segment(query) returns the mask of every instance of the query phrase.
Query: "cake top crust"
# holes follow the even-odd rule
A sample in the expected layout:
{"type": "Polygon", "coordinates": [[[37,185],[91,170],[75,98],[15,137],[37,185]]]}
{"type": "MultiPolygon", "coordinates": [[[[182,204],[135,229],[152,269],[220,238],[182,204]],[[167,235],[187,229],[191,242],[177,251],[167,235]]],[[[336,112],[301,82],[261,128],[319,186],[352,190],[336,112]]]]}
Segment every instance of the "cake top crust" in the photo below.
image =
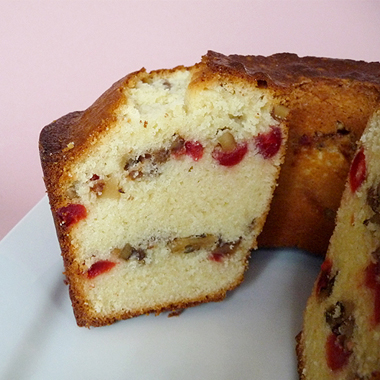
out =
{"type": "MultiPolygon", "coordinates": [[[[328,79],[333,80],[350,80],[368,83],[380,88],[380,63],[350,60],[346,59],[322,58],[309,56],[301,57],[292,53],[278,53],[270,56],[252,55],[226,55],[209,50],[206,55],[201,58],[204,65],[211,71],[256,81],[258,87],[285,88],[290,88],[308,80],[328,79]]],[[[108,90],[90,107],[91,111],[87,110],[70,114],[52,123],[43,130],[40,136],[40,149],[44,159],[49,162],[49,155],[52,160],[54,155],[60,153],[73,142],[75,146],[81,145],[91,132],[101,132],[102,126],[98,125],[98,120],[102,120],[104,125],[110,124],[113,112],[122,101],[123,97],[123,90],[128,84],[133,75],[129,74],[117,82],[108,90]]],[[[144,68],[140,72],[145,72],[144,68]]]]}
{"type": "Polygon", "coordinates": [[[307,79],[330,79],[351,80],[371,83],[380,87],[380,63],[376,62],[354,61],[356,60],[316,57],[310,56],[300,57],[296,54],[292,53],[279,53],[268,56],[254,55],[225,55],[213,51],[209,51],[202,59],[212,71],[224,71],[229,68],[232,71],[243,73],[255,78],[258,82],[263,81],[262,85],[266,86],[266,81],[272,86],[285,88],[299,83],[307,79]]]}

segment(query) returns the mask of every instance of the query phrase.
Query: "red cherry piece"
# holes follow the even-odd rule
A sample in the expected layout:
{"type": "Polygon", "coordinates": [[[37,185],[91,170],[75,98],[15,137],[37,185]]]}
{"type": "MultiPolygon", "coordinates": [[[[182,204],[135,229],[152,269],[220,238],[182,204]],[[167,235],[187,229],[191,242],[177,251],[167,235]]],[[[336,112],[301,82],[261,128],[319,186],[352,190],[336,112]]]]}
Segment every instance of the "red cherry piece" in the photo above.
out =
{"type": "Polygon", "coordinates": [[[67,228],[68,227],[76,223],[85,218],[86,218],[87,214],[87,210],[86,210],[85,206],[84,206],[80,204],[70,204],[67,206],[59,208],[56,213],[58,218],[60,222],[60,224],[64,224],[67,228]]]}
{"type": "Polygon", "coordinates": [[[280,127],[271,127],[271,131],[264,133],[258,135],[255,139],[255,143],[258,150],[261,155],[266,159],[270,158],[277,154],[281,146],[282,140],[282,133],[280,127]]]}
{"type": "Polygon", "coordinates": [[[372,262],[366,269],[366,273],[365,282],[366,286],[370,288],[371,289],[375,289],[380,283],[380,262],[372,262]]]}
{"type": "Polygon", "coordinates": [[[98,261],[93,264],[92,265],[87,272],[87,276],[91,279],[96,277],[102,274],[110,271],[116,264],[117,263],[107,260],[101,260],[99,261],[98,261]]]}
{"type": "Polygon", "coordinates": [[[202,144],[197,141],[186,141],[185,144],[186,154],[191,157],[194,161],[197,161],[202,158],[204,149],[202,145],[202,144]]]}
{"type": "Polygon", "coordinates": [[[327,259],[322,263],[321,268],[321,270],[319,275],[316,287],[316,292],[318,297],[322,292],[328,291],[329,285],[330,287],[331,277],[332,264],[331,260],[327,259]]]}
{"type": "Polygon", "coordinates": [[[224,254],[215,252],[210,254],[209,259],[216,262],[222,262],[224,258],[224,254]]]}
{"type": "Polygon", "coordinates": [[[248,150],[247,143],[244,142],[237,145],[235,149],[231,151],[224,151],[218,146],[214,149],[212,153],[212,157],[221,165],[230,167],[238,164],[242,161],[248,150]]]}
{"type": "Polygon", "coordinates": [[[356,155],[353,160],[352,163],[350,170],[349,177],[350,187],[352,192],[354,193],[361,185],[364,181],[366,177],[366,163],[365,156],[363,148],[356,154],[356,155]]]}
{"type": "Polygon", "coordinates": [[[342,337],[334,334],[330,334],[326,342],[326,356],[327,364],[330,369],[334,371],[341,369],[348,364],[349,358],[352,353],[352,351],[347,350],[344,346],[342,342],[342,337]]]}
{"type": "Polygon", "coordinates": [[[380,322],[380,262],[376,262],[370,264],[366,269],[365,278],[365,282],[366,286],[374,291],[374,307],[373,322],[376,327],[380,322]]]}

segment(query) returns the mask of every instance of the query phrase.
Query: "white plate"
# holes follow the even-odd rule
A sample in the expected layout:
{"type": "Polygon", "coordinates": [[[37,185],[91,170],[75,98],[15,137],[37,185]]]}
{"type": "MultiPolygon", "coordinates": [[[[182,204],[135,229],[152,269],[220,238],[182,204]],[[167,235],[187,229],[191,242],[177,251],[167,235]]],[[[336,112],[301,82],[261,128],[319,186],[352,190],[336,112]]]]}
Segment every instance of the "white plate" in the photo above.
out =
{"type": "Polygon", "coordinates": [[[301,330],[303,309],[322,260],[298,251],[286,250],[260,250],[254,253],[244,283],[222,302],[206,304],[187,310],[178,317],[167,318],[167,314],[144,316],[116,323],[111,326],[89,329],[77,327],[62,274],[63,266],[48,203],[46,196],[15,228],[0,244],[0,379],[51,380],[141,379],[209,380],[296,379],[295,335],[301,330]]]}

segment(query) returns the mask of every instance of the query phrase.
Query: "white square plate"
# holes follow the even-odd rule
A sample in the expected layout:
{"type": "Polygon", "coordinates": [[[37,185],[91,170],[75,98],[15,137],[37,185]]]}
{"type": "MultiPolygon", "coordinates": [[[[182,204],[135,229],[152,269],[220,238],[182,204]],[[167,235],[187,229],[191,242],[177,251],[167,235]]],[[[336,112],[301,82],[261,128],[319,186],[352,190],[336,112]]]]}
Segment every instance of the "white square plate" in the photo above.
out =
{"type": "Polygon", "coordinates": [[[47,198],[45,196],[0,244],[0,326],[1,331],[0,348],[0,379],[52,380],[143,379],[235,380],[297,379],[295,348],[295,337],[301,328],[303,310],[322,260],[299,251],[287,250],[258,250],[252,255],[251,264],[243,284],[220,303],[209,303],[187,310],[178,317],[167,318],[167,314],[144,316],[120,322],[110,326],[90,329],[80,328],[76,325],[63,275],[63,265],[47,198]]]}

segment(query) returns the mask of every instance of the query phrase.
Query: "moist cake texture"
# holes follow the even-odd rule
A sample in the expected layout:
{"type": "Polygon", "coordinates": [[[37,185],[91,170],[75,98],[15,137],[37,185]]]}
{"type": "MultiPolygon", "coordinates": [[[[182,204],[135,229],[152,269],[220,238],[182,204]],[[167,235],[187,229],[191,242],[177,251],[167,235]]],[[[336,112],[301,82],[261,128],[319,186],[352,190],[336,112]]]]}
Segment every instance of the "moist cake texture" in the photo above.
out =
{"type": "Polygon", "coordinates": [[[180,309],[204,302],[223,300],[227,292],[241,283],[251,249],[257,248],[257,237],[263,226],[285,151],[287,132],[284,123],[284,108],[278,105],[271,88],[262,89],[255,79],[244,73],[210,69],[204,62],[193,66],[149,72],[143,69],[118,81],[85,111],[71,113],[45,127],[40,135],[40,152],[45,182],[61,248],[75,316],[79,326],[99,326],[146,313],[180,309]]]}
{"type": "Polygon", "coordinates": [[[360,137],[370,117],[380,104],[380,64],[376,62],[369,63],[360,61],[312,57],[299,57],[295,54],[281,53],[266,57],[261,56],[224,55],[210,51],[204,59],[215,70],[219,69],[244,72],[257,80],[262,87],[270,86],[276,89],[275,96],[288,110],[287,120],[289,129],[289,137],[286,157],[264,229],[258,240],[259,247],[297,247],[319,255],[325,255],[335,224],[335,218],[340,202],[350,164],[356,149],[356,143],[360,137]]]}
{"type": "Polygon", "coordinates": [[[380,111],[376,111],[361,139],[350,169],[348,179],[337,218],[337,222],[326,257],[306,308],[302,333],[298,336],[298,354],[300,378],[305,380],[320,379],[342,379],[375,380],[380,379],[380,165],[380,111]]]}

